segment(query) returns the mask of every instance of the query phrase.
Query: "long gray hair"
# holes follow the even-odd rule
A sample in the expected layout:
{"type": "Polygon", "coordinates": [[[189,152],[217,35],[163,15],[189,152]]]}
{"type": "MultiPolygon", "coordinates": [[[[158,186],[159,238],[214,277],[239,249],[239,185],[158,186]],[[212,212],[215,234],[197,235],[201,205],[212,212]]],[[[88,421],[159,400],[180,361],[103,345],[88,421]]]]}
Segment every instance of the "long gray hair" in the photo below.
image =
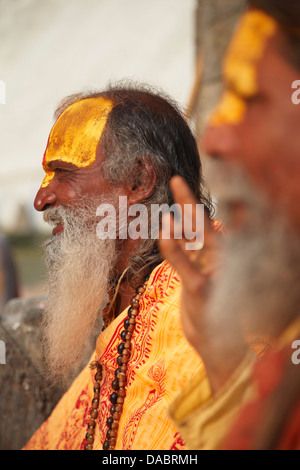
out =
{"type": "MultiPolygon", "coordinates": [[[[200,203],[203,203],[208,213],[212,214],[212,206],[209,196],[205,193],[200,158],[195,138],[183,114],[176,103],[164,94],[144,85],[128,83],[123,83],[108,87],[106,91],[96,92],[89,92],[71,95],[64,100],[56,110],[56,117],[74,102],[89,98],[105,97],[113,102],[113,108],[108,118],[107,123],[99,143],[103,147],[106,157],[102,168],[105,178],[114,185],[119,186],[126,182],[138,182],[143,183],[141,179],[145,173],[141,171],[141,167],[150,164],[155,172],[157,181],[153,193],[142,202],[148,209],[153,204],[164,204],[173,205],[172,196],[169,189],[169,179],[176,174],[182,176],[190,186],[200,203]]],[[[161,255],[158,249],[157,240],[149,238],[141,242],[137,251],[131,257],[127,277],[132,286],[136,287],[151,270],[162,261],[161,255]]]]}

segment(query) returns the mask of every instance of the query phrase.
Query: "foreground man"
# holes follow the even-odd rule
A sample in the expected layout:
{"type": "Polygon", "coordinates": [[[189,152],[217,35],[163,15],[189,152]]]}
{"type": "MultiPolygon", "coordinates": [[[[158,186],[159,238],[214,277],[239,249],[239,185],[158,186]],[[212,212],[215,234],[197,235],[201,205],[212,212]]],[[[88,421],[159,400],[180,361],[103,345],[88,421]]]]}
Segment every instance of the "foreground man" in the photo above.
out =
{"type": "MultiPolygon", "coordinates": [[[[207,226],[204,248],[196,260],[189,258],[176,240],[164,240],[161,244],[162,252],[181,275],[183,286],[182,321],[185,334],[204,361],[207,377],[201,371],[186,388],[171,409],[171,415],[191,449],[300,449],[300,319],[299,314],[300,244],[299,240],[300,228],[300,154],[300,109],[292,100],[294,82],[300,75],[300,8],[298,0],[251,0],[249,10],[244,14],[225,59],[224,76],[226,90],[204,138],[205,151],[214,158],[213,185],[221,205],[222,215],[230,230],[224,247],[207,226]],[[259,362],[249,351],[245,341],[251,335],[264,335],[274,341],[272,350],[259,362]]],[[[180,204],[195,201],[194,197],[184,183],[176,177],[171,183],[175,198],[180,204]]]]}
{"type": "Polygon", "coordinates": [[[99,335],[91,366],[86,366],[56,407],[50,417],[33,436],[25,449],[184,449],[185,444],[167,414],[167,408],[176,394],[189,378],[202,368],[202,363],[184,338],[180,324],[179,306],[180,282],[174,270],[162,259],[157,247],[157,240],[146,237],[126,237],[130,217],[126,220],[130,207],[139,203],[149,208],[155,204],[172,204],[168,183],[172,175],[179,174],[185,179],[209,210],[210,204],[202,195],[201,165],[195,140],[183,117],[174,105],[159,95],[143,89],[115,87],[98,94],[72,96],[64,101],[56,113],[57,119],[50,133],[43,164],[46,176],[35,200],[35,209],[44,212],[45,220],[53,225],[53,236],[46,246],[46,257],[49,269],[49,300],[47,305],[45,351],[54,378],[66,377],[82,361],[85,351],[99,325],[100,307],[105,302],[103,312],[103,332],[99,335]],[[97,209],[115,207],[118,218],[117,236],[109,231],[115,227],[106,214],[97,209]],[[99,240],[99,225],[102,219],[107,225],[108,239],[99,240]],[[120,196],[127,201],[127,212],[119,208],[120,196]],[[111,302],[105,307],[107,292],[111,302]]]}

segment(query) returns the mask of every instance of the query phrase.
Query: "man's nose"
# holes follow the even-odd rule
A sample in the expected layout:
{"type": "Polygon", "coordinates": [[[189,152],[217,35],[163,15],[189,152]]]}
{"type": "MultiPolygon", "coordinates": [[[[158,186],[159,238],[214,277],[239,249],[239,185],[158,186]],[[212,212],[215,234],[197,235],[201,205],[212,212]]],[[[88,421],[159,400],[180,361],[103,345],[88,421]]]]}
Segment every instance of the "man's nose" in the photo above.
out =
{"type": "Polygon", "coordinates": [[[47,185],[49,186],[44,187],[40,187],[35,198],[34,202],[34,206],[37,211],[42,211],[46,210],[49,206],[53,206],[56,202],[56,197],[55,192],[51,188],[51,184],[47,185]]]}
{"type": "Polygon", "coordinates": [[[222,125],[218,125],[216,126],[212,125],[207,128],[204,133],[202,141],[202,149],[205,154],[214,158],[219,158],[230,159],[236,154],[238,146],[238,138],[231,125],[224,124],[222,125]]]}

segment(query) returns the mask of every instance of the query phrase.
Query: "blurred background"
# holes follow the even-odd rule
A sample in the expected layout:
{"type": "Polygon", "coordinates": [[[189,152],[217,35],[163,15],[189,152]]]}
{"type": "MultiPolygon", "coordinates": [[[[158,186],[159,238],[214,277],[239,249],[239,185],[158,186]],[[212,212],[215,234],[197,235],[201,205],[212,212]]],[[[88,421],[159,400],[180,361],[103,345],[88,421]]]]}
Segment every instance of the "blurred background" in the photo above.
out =
{"type": "MultiPolygon", "coordinates": [[[[223,55],[233,30],[245,4],[243,0],[0,0],[0,235],[0,339],[6,343],[6,365],[0,365],[0,449],[19,449],[49,413],[62,392],[61,390],[45,389],[39,343],[40,338],[39,319],[43,311],[43,297],[46,293],[46,279],[42,256],[41,243],[49,234],[41,216],[33,210],[33,200],[43,178],[41,163],[49,132],[53,124],[53,110],[64,96],[87,89],[101,89],[111,82],[128,79],[149,83],[165,91],[174,98],[188,115],[194,130],[200,139],[208,116],[218,100],[221,90],[221,68],[223,55]],[[8,430],[7,422],[15,422],[8,430]]],[[[203,155],[204,173],[206,163],[203,155]]]]}
{"type": "Polygon", "coordinates": [[[53,111],[61,99],[65,96],[84,89],[100,89],[106,86],[109,82],[127,78],[150,83],[165,90],[183,105],[187,102],[194,78],[194,27],[196,2],[191,0],[71,0],[0,0],[0,78],[5,84],[5,104],[0,104],[0,225],[1,231],[10,237],[18,269],[20,285],[20,295],[27,296],[43,293],[43,267],[40,263],[40,252],[37,248],[46,228],[41,215],[33,210],[34,197],[43,177],[41,163],[49,132],[53,123],[53,111]]]}

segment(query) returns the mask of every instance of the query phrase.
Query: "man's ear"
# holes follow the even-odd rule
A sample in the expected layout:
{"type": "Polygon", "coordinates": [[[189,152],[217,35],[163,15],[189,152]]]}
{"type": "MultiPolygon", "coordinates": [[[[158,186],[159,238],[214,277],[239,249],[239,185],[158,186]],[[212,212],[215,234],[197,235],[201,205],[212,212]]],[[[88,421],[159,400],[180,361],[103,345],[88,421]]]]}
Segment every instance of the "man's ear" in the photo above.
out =
{"type": "Polygon", "coordinates": [[[138,159],[132,173],[133,173],[132,178],[128,184],[128,201],[130,205],[138,203],[146,199],[151,195],[155,188],[157,181],[157,175],[153,164],[150,157],[146,156],[145,157],[138,159]]]}

